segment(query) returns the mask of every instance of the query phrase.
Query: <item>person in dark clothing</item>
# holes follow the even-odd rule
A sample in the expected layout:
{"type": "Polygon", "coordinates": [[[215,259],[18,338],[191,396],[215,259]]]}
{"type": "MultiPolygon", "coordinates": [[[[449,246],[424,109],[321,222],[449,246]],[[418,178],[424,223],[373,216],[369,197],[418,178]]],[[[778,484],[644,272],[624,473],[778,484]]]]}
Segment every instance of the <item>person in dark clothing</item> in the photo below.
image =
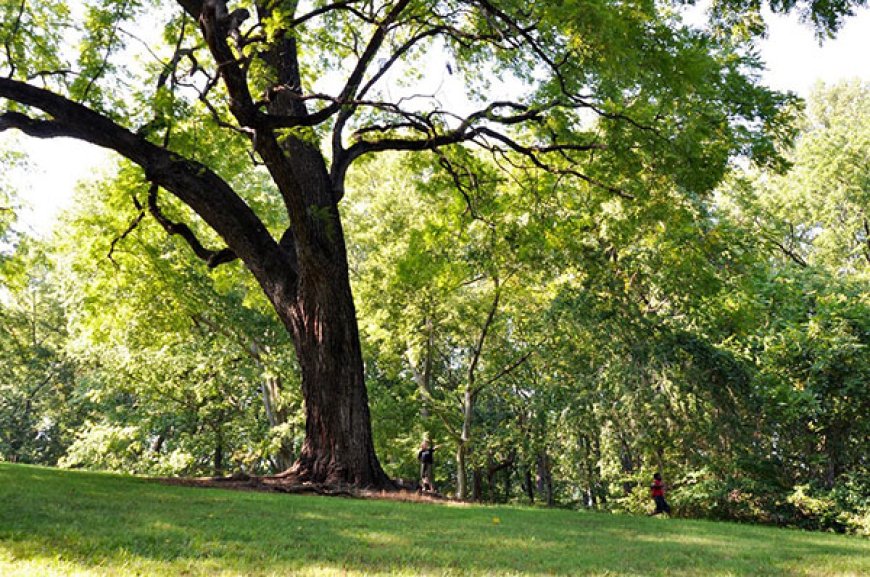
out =
{"type": "Polygon", "coordinates": [[[432,472],[434,459],[434,452],[437,447],[430,447],[429,442],[424,440],[418,453],[418,460],[421,465],[420,473],[421,483],[421,490],[425,492],[435,492],[432,476],[432,472]]]}
{"type": "Polygon", "coordinates": [[[665,499],[665,486],[659,473],[654,473],[653,480],[651,487],[651,494],[656,506],[655,510],[651,515],[656,515],[662,513],[670,514],[671,509],[665,499]]]}

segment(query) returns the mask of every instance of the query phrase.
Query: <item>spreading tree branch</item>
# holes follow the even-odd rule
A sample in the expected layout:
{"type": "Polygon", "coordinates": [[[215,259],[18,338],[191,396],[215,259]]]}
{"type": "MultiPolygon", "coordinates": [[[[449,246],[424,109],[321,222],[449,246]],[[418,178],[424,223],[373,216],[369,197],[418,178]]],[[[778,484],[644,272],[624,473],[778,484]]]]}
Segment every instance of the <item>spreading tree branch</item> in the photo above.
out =
{"type": "MultiPolygon", "coordinates": [[[[192,209],[227,242],[236,255],[250,266],[256,263],[285,263],[287,274],[294,275],[287,252],[273,239],[260,219],[226,182],[206,166],[158,146],[91,109],[54,93],[15,80],[0,78],[0,97],[43,111],[52,119],[33,118],[19,112],[8,111],[0,115],[0,131],[18,129],[31,136],[45,138],[64,136],[80,140],[115,151],[143,169],[148,180],[169,191],[192,209]]],[[[257,275],[259,269],[254,265],[251,270],[257,275]]]]}
{"type": "Polygon", "coordinates": [[[15,62],[13,58],[13,52],[12,43],[18,33],[20,27],[23,14],[27,4],[26,0],[21,0],[12,26],[5,35],[4,45],[6,56],[6,60],[9,66],[8,78],[12,78],[15,74],[16,68],[15,62]]]}
{"type": "Polygon", "coordinates": [[[134,195],[134,204],[136,204],[138,209],[138,213],[124,232],[120,235],[112,240],[109,250],[106,257],[118,268],[118,264],[114,261],[113,254],[116,246],[135,230],[144,218],[145,212],[139,204],[134,195]]]}
{"type": "Polygon", "coordinates": [[[472,390],[472,395],[476,395],[480,390],[474,386],[476,369],[483,351],[484,345],[488,334],[494,322],[497,312],[500,300],[502,287],[497,276],[493,280],[495,293],[485,321],[480,333],[477,341],[472,351],[472,358],[467,371],[467,386],[472,390]]]}
{"type": "Polygon", "coordinates": [[[530,358],[534,351],[530,350],[520,357],[505,367],[495,375],[482,384],[477,388],[478,392],[502,378],[508,375],[523,364],[530,358]]]}
{"type": "Polygon", "coordinates": [[[188,225],[170,220],[161,210],[157,203],[158,184],[152,183],[149,188],[148,199],[148,211],[168,234],[180,236],[191,248],[196,256],[207,263],[209,269],[232,261],[238,258],[234,252],[228,248],[217,250],[212,250],[205,248],[188,225]]]}
{"type": "MultiPolygon", "coordinates": [[[[390,28],[409,4],[411,0],[399,0],[383,20],[378,25],[347,81],[338,98],[339,104],[356,98],[365,73],[378,52],[390,28]]],[[[347,121],[355,111],[355,106],[345,106],[340,112],[336,120],[334,131],[334,138],[339,138],[347,121]]]]}

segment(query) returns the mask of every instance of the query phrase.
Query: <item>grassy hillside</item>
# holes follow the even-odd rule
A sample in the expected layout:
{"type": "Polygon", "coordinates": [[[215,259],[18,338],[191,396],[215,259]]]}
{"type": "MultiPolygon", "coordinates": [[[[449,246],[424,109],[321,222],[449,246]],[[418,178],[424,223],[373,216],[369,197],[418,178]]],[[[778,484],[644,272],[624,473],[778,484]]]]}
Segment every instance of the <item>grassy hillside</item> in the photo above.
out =
{"type": "Polygon", "coordinates": [[[5,577],[94,576],[286,576],[366,575],[387,576],[520,576],[579,575],[620,577],[637,576],[870,576],[870,541],[858,538],[729,524],[512,507],[482,507],[241,492],[166,486],[136,478],[0,464],[0,575],[5,577]]]}

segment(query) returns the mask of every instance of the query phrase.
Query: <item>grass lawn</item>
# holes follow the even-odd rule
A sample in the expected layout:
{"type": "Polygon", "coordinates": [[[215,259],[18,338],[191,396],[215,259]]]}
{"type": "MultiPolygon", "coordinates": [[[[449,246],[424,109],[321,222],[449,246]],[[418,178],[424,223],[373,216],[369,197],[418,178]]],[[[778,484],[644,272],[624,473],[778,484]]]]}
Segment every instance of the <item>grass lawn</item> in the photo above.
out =
{"type": "Polygon", "coordinates": [[[625,516],[519,507],[465,506],[262,493],[166,486],[138,478],[15,465],[0,464],[0,575],[6,577],[95,576],[370,576],[658,576],[870,576],[870,539],[723,523],[625,516]]]}

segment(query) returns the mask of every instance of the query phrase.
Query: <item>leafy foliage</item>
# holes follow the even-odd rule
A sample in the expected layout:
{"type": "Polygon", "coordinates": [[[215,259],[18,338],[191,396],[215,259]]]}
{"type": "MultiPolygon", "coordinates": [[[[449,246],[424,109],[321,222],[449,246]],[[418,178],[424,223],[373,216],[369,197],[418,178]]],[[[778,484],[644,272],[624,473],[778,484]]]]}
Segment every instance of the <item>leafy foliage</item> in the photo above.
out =
{"type": "MultiPolygon", "coordinates": [[[[111,180],[89,187],[46,247],[12,243],[4,261],[2,392],[3,458],[157,474],[277,471],[322,440],[324,449],[299,460],[332,479],[348,473],[349,464],[378,459],[330,452],[338,443],[313,420],[347,400],[336,416],[366,415],[356,315],[361,326],[377,446],[391,475],[415,477],[414,449],[424,436],[438,442],[440,487],[474,499],[523,499],[638,512],[648,505],[646,482],[656,469],[673,481],[673,500],[684,514],[860,531],[866,511],[868,339],[867,239],[868,88],[859,82],[818,92],[801,126],[797,98],[759,86],[753,42],[763,31],[759,2],[715,1],[708,32],[684,26],[678,3],[637,1],[261,2],[245,25],[232,30],[213,4],[93,0],[70,10],[55,2],[5,4],[0,29],[0,130],[17,129],[36,137],[71,136],[119,151],[126,159],[111,180]],[[126,26],[144,22],[143,42],[131,42],[126,26]],[[738,157],[756,172],[730,178],[738,157]],[[355,306],[345,276],[349,265],[358,301],[355,306]],[[443,106],[450,91],[466,97],[443,106]],[[422,86],[432,76],[446,89],[422,86]],[[800,128],[797,149],[786,149],[800,128]]],[[[773,11],[803,10],[821,35],[833,32],[858,1],[771,4],[773,11]]]]}

